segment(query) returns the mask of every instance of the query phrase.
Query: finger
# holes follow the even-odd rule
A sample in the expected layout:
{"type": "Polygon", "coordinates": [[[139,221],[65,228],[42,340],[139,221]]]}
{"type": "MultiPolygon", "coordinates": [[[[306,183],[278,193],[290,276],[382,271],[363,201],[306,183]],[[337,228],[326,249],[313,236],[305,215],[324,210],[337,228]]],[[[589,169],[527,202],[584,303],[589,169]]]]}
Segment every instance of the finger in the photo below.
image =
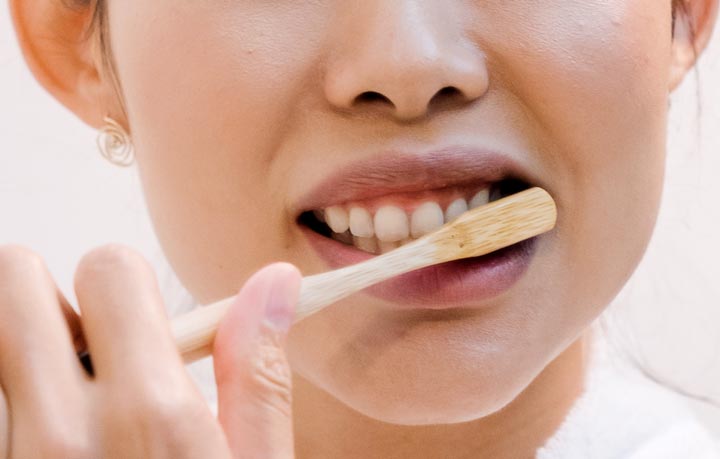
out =
{"type": "Polygon", "coordinates": [[[75,354],[71,335],[58,300],[57,288],[42,260],[29,250],[14,246],[2,246],[0,250],[0,357],[0,384],[5,393],[11,415],[13,440],[25,444],[20,440],[42,431],[48,439],[69,435],[79,436],[78,432],[82,421],[77,413],[83,409],[83,388],[87,382],[75,354]],[[79,418],[76,423],[70,424],[63,422],[69,417],[79,418]]]}
{"type": "Polygon", "coordinates": [[[42,373],[52,371],[65,382],[75,381],[82,374],[79,368],[72,343],[73,339],[61,308],[57,294],[58,290],[44,263],[37,255],[26,249],[14,246],[0,247],[0,349],[3,357],[0,361],[0,378],[6,386],[6,391],[11,399],[23,391],[32,389],[34,383],[42,373]]]}
{"type": "Polygon", "coordinates": [[[300,287],[301,275],[294,266],[284,263],[277,263],[263,269],[251,277],[241,290],[219,328],[214,343],[214,360],[216,380],[218,389],[218,416],[236,458],[292,458],[294,453],[291,407],[291,372],[285,356],[284,348],[287,332],[292,322],[300,287]]]}
{"type": "Polygon", "coordinates": [[[139,254],[125,247],[110,245],[91,251],[79,263],[75,277],[75,287],[82,315],[85,336],[92,359],[99,403],[93,412],[104,426],[97,434],[106,453],[95,457],[227,457],[227,446],[222,432],[202,397],[185,370],[180,354],[175,346],[153,269],[139,254]]]}
{"type": "Polygon", "coordinates": [[[158,386],[173,381],[188,381],[181,359],[172,339],[168,321],[153,269],[142,256],[130,249],[115,245],[109,245],[92,251],[83,257],[78,266],[75,276],[75,288],[81,311],[85,335],[97,379],[114,382],[127,387],[153,382],[158,386]]]}
{"type": "Polygon", "coordinates": [[[4,392],[0,389],[0,458],[4,458],[8,457],[9,447],[9,437],[10,433],[9,430],[8,409],[6,400],[4,392]]]}

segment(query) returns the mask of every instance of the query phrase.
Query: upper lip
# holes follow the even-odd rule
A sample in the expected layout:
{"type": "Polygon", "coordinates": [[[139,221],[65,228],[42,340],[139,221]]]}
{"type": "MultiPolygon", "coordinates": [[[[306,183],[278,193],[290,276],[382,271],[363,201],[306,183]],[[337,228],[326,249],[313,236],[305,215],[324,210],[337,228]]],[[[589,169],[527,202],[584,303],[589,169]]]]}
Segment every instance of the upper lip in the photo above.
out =
{"type": "Polygon", "coordinates": [[[464,146],[453,146],[434,150],[424,153],[413,153],[398,151],[383,152],[372,157],[347,165],[329,177],[322,181],[296,203],[296,215],[309,211],[321,209],[351,201],[360,201],[397,193],[439,189],[455,186],[488,184],[508,179],[521,180],[530,186],[534,181],[530,174],[515,160],[508,155],[495,150],[464,146]]]}

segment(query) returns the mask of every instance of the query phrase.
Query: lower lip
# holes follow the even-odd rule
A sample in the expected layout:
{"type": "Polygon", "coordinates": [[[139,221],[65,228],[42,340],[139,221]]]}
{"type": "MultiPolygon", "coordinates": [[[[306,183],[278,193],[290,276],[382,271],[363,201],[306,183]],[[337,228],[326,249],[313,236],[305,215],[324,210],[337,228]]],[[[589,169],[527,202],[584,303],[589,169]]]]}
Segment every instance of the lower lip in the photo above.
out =
{"type": "MultiPolygon", "coordinates": [[[[536,250],[538,238],[535,237],[484,256],[454,261],[428,267],[401,275],[368,288],[363,291],[380,299],[391,301],[395,307],[406,309],[447,309],[460,306],[482,308],[488,300],[508,290],[521,278],[528,268],[536,250]]],[[[318,254],[323,259],[334,269],[356,264],[374,257],[373,255],[321,235],[302,225],[302,231],[318,254]]]]}

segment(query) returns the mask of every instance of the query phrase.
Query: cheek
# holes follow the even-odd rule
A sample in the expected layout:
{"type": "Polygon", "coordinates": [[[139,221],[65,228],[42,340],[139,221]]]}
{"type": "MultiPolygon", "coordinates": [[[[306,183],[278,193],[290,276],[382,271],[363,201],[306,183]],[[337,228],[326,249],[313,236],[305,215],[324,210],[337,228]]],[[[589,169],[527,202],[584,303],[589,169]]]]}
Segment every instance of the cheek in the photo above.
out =
{"type": "MultiPolygon", "coordinates": [[[[602,274],[605,285],[595,287],[597,304],[608,301],[634,269],[646,246],[653,228],[660,199],[664,167],[668,79],[671,52],[670,5],[660,6],[656,0],[595,2],[575,1],[558,2],[557,8],[544,4],[523,10],[527,17],[496,21],[500,24],[513,24],[506,33],[488,33],[495,40],[487,46],[494,53],[489,57],[498,70],[498,83],[521,103],[535,122],[534,132],[540,140],[558,203],[560,219],[557,234],[566,258],[562,266],[573,268],[572,278],[585,280],[590,284],[602,274]]],[[[589,299],[588,291],[576,292],[576,300],[589,299]]],[[[498,14],[505,10],[498,6],[498,14]]]]}
{"type": "Polygon", "coordinates": [[[668,92],[668,70],[671,56],[670,21],[670,8],[658,7],[657,0],[618,1],[605,1],[601,7],[596,2],[566,1],[557,7],[546,5],[524,10],[530,17],[495,21],[500,24],[514,24],[506,33],[490,33],[488,47],[499,74],[498,82],[530,111],[547,143],[557,144],[557,150],[549,152],[547,157],[553,161],[563,174],[583,181],[607,168],[624,170],[630,165],[630,174],[643,175],[641,166],[662,161],[665,125],[665,115],[668,92]]]}
{"type": "MultiPolygon", "coordinates": [[[[287,13],[263,11],[259,2],[242,10],[231,2],[178,2],[166,0],[151,2],[132,1],[132,6],[116,7],[110,12],[113,48],[130,122],[147,201],[158,235],[169,258],[182,280],[201,300],[225,289],[266,262],[282,258],[283,230],[268,232],[268,228],[286,228],[286,216],[283,212],[287,168],[270,167],[282,133],[290,129],[299,110],[290,108],[306,86],[319,46],[313,34],[304,33],[304,40],[296,40],[298,20],[287,13]]],[[[317,26],[304,28],[320,35],[322,30],[322,16],[308,9],[301,17],[317,26]]]]}

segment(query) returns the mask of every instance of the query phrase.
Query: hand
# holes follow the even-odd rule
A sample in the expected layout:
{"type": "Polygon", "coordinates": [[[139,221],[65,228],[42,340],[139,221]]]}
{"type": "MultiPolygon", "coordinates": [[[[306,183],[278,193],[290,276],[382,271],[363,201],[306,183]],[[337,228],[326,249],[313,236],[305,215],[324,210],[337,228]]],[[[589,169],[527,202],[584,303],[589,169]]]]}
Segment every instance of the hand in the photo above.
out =
{"type": "Polygon", "coordinates": [[[28,250],[12,246],[0,247],[0,452],[0,457],[29,458],[165,457],[178,458],[293,458],[290,374],[283,348],[299,291],[300,273],[289,264],[273,264],[256,273],[244,286],[219,329],[214,346],[215,367],[220,413],[217,420],[188,376],[173,341],[153,270],[138,254],[119,246],[109,246],[94,251],[82,258],[75,275],[75,288],[82,316],[77,316],[59,291],[40,258],[28,250]],[[95,375],[91,377],[84,371],[76,355],[77,350],[86,345],[92,356],[95,375]]]}

